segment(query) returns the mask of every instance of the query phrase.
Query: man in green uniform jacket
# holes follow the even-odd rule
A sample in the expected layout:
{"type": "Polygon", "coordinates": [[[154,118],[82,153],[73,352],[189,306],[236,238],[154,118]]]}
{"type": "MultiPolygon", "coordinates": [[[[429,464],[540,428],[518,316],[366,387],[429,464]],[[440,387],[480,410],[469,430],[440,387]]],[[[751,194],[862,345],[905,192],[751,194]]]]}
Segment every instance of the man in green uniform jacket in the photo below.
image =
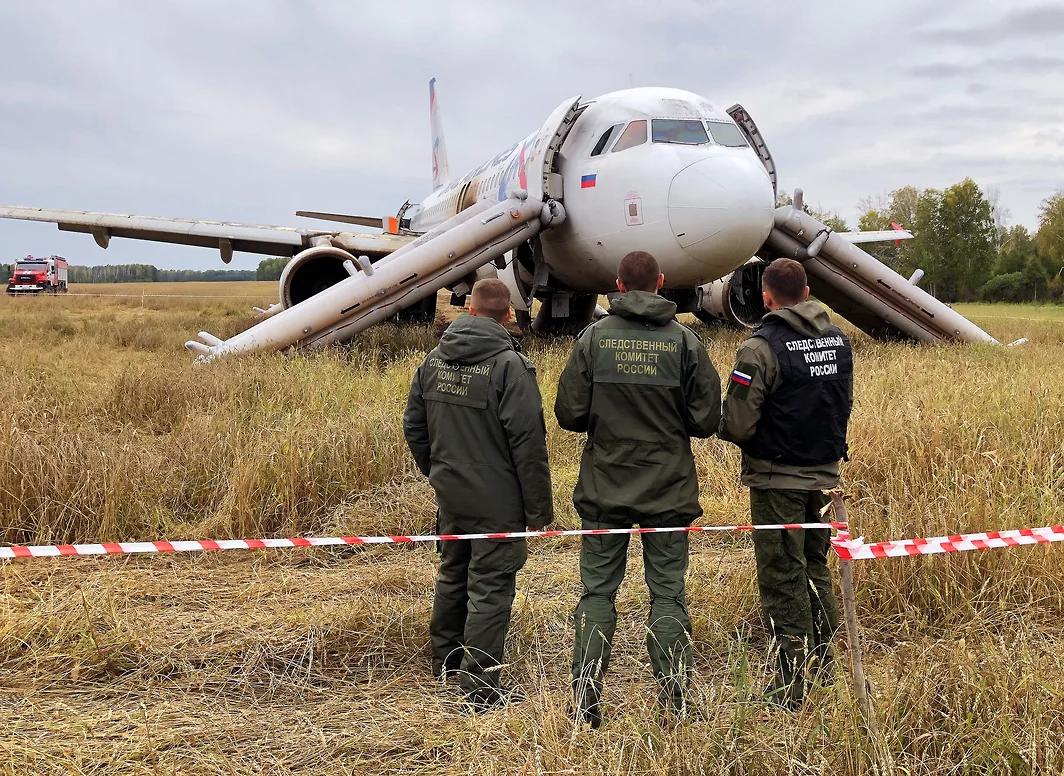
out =
{"type": "MultiPolygon", "coordinates": [[[[437,497],[439,534],[514,532],[541,528],[552,522],[553,506],[542,403],[533,364],[515,349],[514,341],[502,325],[510,319],[510,293],[504,282],[486,278],[473,287],[469,315],[462,315],[447,328],[438,347],[429,353],[413,378],[403,422],[405,437],[419,469],[428,477],[437,497]]],[[[511,695],[499,686],[499,671],[515,593],[516,575],[528,558],[525,538],[508,540],[448,540],[440,543],[441,560],[430,627],[433,674],[440,679],[458,672],[460,686],[475,709],[483,710],[506,702],[511,695]]]]}
{"type": "MultiPolygon", "coordinates": [[[[846,457],[846,432],[853,401],[852,354],[849,340],[830,320],[823,308],[808,299],[805,271],[800,262],[780,258],[766,268],[762,283],[764,301],[768,312],[753,335],[740,347],[724,403],[720,437],[742,448],[742,484],[750,488],[751,519],[755,525],[821,522],[821,511],[829,500],[823,491],[839,485],[839,460],[846,457]]],[[[778,671],[765,693],[768,699],[795,709],[802,703],[808,678],[831,683],[831,643],[838,626],[838,611],[827,561],[830,548],[829,529],[755,531],[753,537],[758,581],[764,617],[777,651],[778,671]]]]}
{"type": "MultiPolygon", "coordinates": [[[[619,262],[617,287],[623,294],[611,301],[610,314],[582,331],[560,379],[554,412],[562,429],[588,433],[573,501],[584,529],[688,526],[703,513],[698,502],[699,489],[690,440],[715,434],[720,417],[720,380],[699,337],[675,320],[676,305],[656,294],[664,281],[653,255],[633,251],[619,262]]],[[[600,698],[616,626],[615,596],[624,577],[629,535],[583,536],[580,565],[583,593],[575,612],[575,638],[572,674],[577,716],[595,728],[601,723],[600,698]]],[[[680,715],[686,711],[685,696],[692,660],[684,577],[688,566],[688,533],[643,534],[642,539],[645,574],[650,593],[647,646],[655,676],[661,684],[660,703],[665,710],[680,715]]]]}

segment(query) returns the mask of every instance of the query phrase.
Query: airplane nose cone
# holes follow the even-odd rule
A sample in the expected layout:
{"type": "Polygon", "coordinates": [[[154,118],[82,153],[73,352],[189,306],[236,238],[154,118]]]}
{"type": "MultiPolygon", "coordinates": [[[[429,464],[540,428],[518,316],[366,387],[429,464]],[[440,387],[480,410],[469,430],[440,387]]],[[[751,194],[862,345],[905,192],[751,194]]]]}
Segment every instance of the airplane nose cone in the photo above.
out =
{"type": "Polygon", "coordinates": [[[730,155],[698,161],[681,170],[672,180],[669,195],[669,219],[676,239],[689,256],[709,271],[727,272],[753,255],[762,245],[772,228],[774,208],[774,194],[768,174],[757,159],[730,155]]]}

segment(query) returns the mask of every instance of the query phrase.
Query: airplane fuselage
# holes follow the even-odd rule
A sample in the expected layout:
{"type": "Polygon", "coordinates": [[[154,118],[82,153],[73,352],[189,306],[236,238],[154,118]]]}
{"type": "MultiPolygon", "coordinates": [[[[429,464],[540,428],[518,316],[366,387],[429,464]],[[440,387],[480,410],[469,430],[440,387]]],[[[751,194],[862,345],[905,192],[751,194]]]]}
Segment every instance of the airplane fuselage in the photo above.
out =
{"type": "Polygon", "coordinates": [[[907,280],[856,247],[853,243],[911,238],[908,232],[836,233],[802,209],[799,189],[792,205],[774,209],[776,166],[755,124],[741,104],[722,111],[697,94],[666,88],[624,90],[584,102],[573,96],[555,108],[538,130],[452,183],[434,84],[430,84],[433,193],[419,205],[404,205],[396,217],[382,218],[313,212],[302,214],[342,223],[381,228],[382,234],[0,205],[0,218],[56,223],[61,230],[88,233],[104,249],[116,236],[217,249],[226,263],[238,252],[291,257],[280,276],[278,303],[262,311],[261,321],[224,341],[206,332],[185,345],[203,361],[256,351],[325,346],[350,340],[368,327],[390,318],[425,323],[435,321],[437,292],[448,287],[459,304],[478,278],[497,274],[508,284],[520,324],[542,333],[576,332],[594,316],[598,295],[614,290],[617,264],[632,249],[656,255],[665,276],[666,294],[685,312],[742,326],[755,325],[764,313],[760,284],[765,264],[783,255],[803,261],[813,293],[874,337],[903,337],[922,342],[997,341],[919,288],[919,272],[907,280]],[[533,298],[541,302],[532,321],[533,298]]]}
{"type": "MultiPolygon", "coordinates": [[[[731,117],[700,96],[679,89],[638,88],[606,94],[587,103],[559,151],[558,165],[567,217],[564,223],[541,234],[543,257],[554,283],[574,292],[597,293],[612,290],[619,258],[631,250],[647,250],[659,260],[668,288],[692,288],[727,275],[757,252],[771,231],[775,200],[771,178],[731,117]]],[[[411,230],[426,231],[480,200],[503,201],[514,188],[527,188],[527,158],[537,133],[532,133],[463,176],[432,193],[410,216],[411,230]]]]}

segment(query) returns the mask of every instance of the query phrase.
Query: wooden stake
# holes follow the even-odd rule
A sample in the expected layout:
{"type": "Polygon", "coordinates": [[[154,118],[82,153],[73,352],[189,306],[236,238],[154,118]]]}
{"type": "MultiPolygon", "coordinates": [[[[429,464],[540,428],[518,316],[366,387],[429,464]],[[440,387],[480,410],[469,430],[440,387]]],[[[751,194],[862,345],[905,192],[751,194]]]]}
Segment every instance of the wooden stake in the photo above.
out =
{"type": "MultiPolygon", "coordinates": [[[[879,740],[879,731],[874,708],[871,699],[870,687],[863,667],[863,652],[860,640],[853,577],[852,561],[841,560],[841,578],[848,649],[851,663],[851,671],[859,709],[868,730],[874,740],[879,740]]],[[[831,493],[835,520],[839,522],[848,522],[846,505],[841,490],[836,490],[831,493]]]]}

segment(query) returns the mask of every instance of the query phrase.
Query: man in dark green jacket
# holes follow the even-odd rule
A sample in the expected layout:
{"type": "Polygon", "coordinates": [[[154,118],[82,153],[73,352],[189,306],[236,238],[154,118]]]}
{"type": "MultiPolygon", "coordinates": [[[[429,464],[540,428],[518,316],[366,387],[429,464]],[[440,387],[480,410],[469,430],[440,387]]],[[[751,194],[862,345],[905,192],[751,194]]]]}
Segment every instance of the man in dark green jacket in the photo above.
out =
{"type": "MultiPolygon", "coordinates": [[[[846,432],[853,401],[852,356],[849,340],[830,320],[823,308],[809,300],[805,269],[796,261],[781,258],[768,266],[763,277],[763,296],[768,312],[753,335],[740,347],[724,403],[720,437],[742,448],[742,483],[749,488],[753,524],[818,523],[828,499],[823,491],[839,485],[839,462],[847,453],[846,432]]],[[[831,682],[831,643],[838,626],[838,611],[827,561],[830,548],[829,529],[757,531],[753,537],[758,581],[765,621],[776,644],[778,673],[766,691],[768,699],[796,709],[804,699],[807,675],[825,683],[831,682]]]]}
{"type": "MultiPolygon", "coordinates": [[[[716,432],[720,417],[720,380],[699,337],[675,320],[676,305],[656,294],[664,281],[653,255],[633,251],[619,262],[617,286],[622,295],[612,301],[609,315],[583,330],[559,381],[555,413],[562,429],[588,433],[573,501],[585,529],[628,527],[676,527],[689,525],[702,514],[698,499],[699,490],[690,438],[707,438],[716,432]]],[[[575,640],[572,673],[577,714],[594,728],[602,722],[599,702],[616,626],[615,597],[625,573],[628,535],[583,536],[580,565],[583,594],[575,612],[575,640]]],[[[642,535],[645,574],[651,597],[647,644],[654,673],[661,685],[660,702],[665,710],[682,715],[692,659],[685,586],[688,552],[687,532],[642,535]]]]}
{"type": "MultiPolygon", "coordinates": [[[[420,470],[428,477],[438,499],[438,533],[449,534],[511,532],[542,528],[552,521],[553,503],[541,397],[533,364],[515,349],[514,341],[502,325],[510,319],[510,292],[503,282],[488,278],[473,286],[469,315],[462,315],[447,328],[438,347],[429,353],[413,379],[403,423],[407,443],[420,470]]],[[[440,678],[458,672],[460,685],[473,707],[482,710],[507,702],[510,695],[499,686],[499,671],[515,593],[516,575],[527,559],[526,539],[507,540],[452,540],[440,542],[441,560],[430,627],[434,675],[440,678]]]]}

